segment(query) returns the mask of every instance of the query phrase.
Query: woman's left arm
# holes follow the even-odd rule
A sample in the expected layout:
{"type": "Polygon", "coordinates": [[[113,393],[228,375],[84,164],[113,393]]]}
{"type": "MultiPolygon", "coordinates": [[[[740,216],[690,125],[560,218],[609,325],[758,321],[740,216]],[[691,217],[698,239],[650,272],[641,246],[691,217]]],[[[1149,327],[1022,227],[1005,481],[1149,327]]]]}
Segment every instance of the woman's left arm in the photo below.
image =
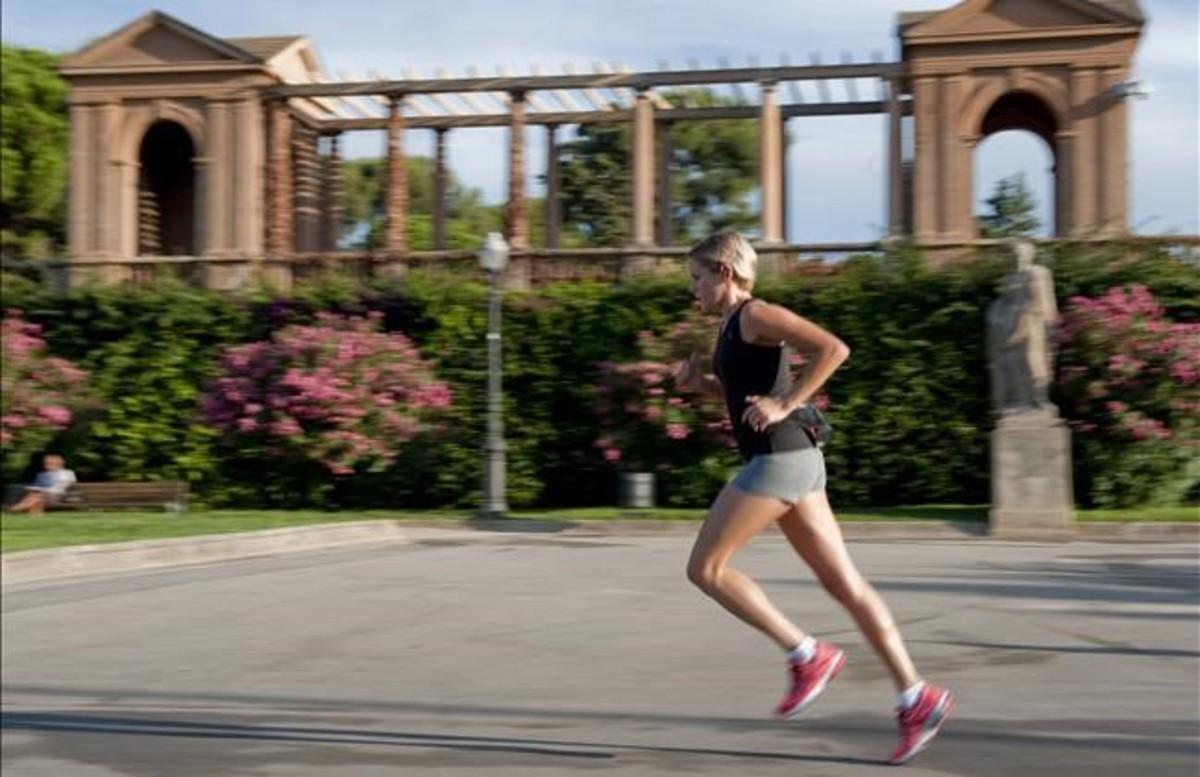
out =
{"type": "Polygon", "coordinates": [[[746,420],[760,429],[778,421],[806,403],[850,355],[850,347],[829,331],[781,306],[770,304],[756,304],[748,307],[743,316],[742,325],[743,336],[746,340],[766,344],[782,343],[811,356],[810,366],[793,386],[786,396],[770,398],[750,397],[751,407],[747,409],[746,420]],[[764,399],[774,399],[774,403],[765,402],[764,399]]]}

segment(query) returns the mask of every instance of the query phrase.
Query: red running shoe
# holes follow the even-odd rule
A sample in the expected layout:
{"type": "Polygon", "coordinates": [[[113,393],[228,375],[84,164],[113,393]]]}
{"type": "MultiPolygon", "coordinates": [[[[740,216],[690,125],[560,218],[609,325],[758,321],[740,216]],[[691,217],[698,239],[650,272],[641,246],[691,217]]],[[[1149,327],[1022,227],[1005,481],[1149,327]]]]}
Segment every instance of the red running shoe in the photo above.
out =
{"type": "Polygon", "coordinates": [[[826,686],[842,669],[846,661],[845,652],[831,645],[818,641],[812,658],[807,661],[789,661],[789,669],[792,679],[791,687],[776,709],[775,714],[782,718],[791,718],[796,716],[819,696],[826,686]]]}
{"type": "Polygon", "coordinates": [[[940,729],[954,707],[953,697],[949,691],[926,683],[915,705],[905,709],[899,709],[897,715],[900,733],[900,744],[890,757],[889,762],[894,765],[903,764],[927,746],[940,729]]]}

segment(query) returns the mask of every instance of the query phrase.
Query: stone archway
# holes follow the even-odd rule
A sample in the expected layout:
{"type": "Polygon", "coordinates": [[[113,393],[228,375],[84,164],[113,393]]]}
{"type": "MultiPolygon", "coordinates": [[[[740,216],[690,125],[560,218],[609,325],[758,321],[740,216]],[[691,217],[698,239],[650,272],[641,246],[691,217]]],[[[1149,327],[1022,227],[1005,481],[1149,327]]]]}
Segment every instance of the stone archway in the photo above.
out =
{"type": "Polygon", "coordinates": [[[137,254],[142,255],[195,255],[197,251],[196,226],[197,178],[194,160],[197,154],[189,133],[181,124],[168,120],[159,120],[152,124],[143,136],[138,153],[137,208],[137,254]]]}
{"type": "Polygon", "coordinates": [[[1029,130],[1049,145],[1054,160],[1055,234],[1074,237],[1109,236],[1126,232],[1128,208],[1128,118],[1123,83],[1128,79],[1143,20],[1136,2],[1099,2],[1095,0],[964,0],[944,11],[901,15],[899,30],[914,115],[914,236],[919,243],[957,245],[977,238],[973,204],[973,166],[976,146],[986,136],[1010,129],[1029,130]]]}
{"type": "Polygon", "coordinates": [[[1025,131],[1039,138],[1049,149],[1054,180],[1050,195],[1053,206],[1053,236],[1064,236],[1066,232],[1065,210],[1064,205],[1069,192],[1069,181],[1059,180],[1066,167],[1060,165],[1059,142],[1062,121],[1052,106],[1040,96],[1030,91],[1014,90],[998,97],[982,112],[975,127],[974,140],[971,145],[973,159],[963,171],[973,179],[966,186],[966,191],[975,192],[974,177],[978,162],[979,146],[986,139],[999,133],[1013,131],[1025,131]]]}

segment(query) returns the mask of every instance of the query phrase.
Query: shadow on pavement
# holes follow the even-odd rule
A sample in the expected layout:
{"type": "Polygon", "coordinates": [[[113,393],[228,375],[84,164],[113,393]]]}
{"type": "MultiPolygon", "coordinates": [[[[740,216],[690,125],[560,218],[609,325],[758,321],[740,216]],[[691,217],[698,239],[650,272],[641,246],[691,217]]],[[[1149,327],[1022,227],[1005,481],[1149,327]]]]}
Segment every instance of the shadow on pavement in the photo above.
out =
{"type": "Polygon", "coordinates": [[[1179,649],[1141,648],[1126,646],[1078,646],[1056,645],[1037,645],[947,640],[907,640],[911,643],[935,644],[997,650],[1048,652],[1068,654],[1165,657],[1170,658],[1200,658],[1200,651],[1179,649]]]}
{"type": "Polygon", "coordinates": [[[711,755],[741,758],[846,764],[878,765],[881,761],[860,758],[744,750],[569,741],[507,737],[494,737],[301,726],[274,726],[118,717],[104,715],[17,712],[0,714],[0,729],[197,738],[242,739],[315,743],[386,745],[428,749],[433,748],[504,752],[587,759],[610,759],[616,757],[616,751],[688,755],[711,755]]]}

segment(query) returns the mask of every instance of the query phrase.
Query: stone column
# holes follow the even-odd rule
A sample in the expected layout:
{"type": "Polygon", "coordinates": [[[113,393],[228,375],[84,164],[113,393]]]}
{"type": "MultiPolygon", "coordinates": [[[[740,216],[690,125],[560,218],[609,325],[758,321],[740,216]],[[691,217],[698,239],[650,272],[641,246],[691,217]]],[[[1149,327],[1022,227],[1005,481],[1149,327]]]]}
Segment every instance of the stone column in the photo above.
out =
{"type": "Polygon", "coordinates": [[[117,197],[119,168],[115,163],[112,152],[120,124],[121,106],[113,100],[96,107],[98,122],[95,151],[96,201],[96,228],[95,247],[98,254],[110,258],[117,257],[120,233],[120,204],[117,197]]]}
{"type": "Polygon", "coordinates": [[[386,223],[384,249],[389,258],[402,257],[407,251],[407,220],[408,196],[403,138],[405,126],[402,97],[393,96],[390,102],[387,124],[387,189],[385,197],[386,223]]]}
{"type": "Polygon", "coordinates": [[[306,153],[310,170],[310,213],[306,232],[309,251],[320,252],[323,246],[324,211],[323,207],[324,185],[324,162],[321,152],[321,133],[315,128],[310,128],[307,136],[306,153]]]}
{"type": "Polygon", "coordinates": [[[446,129],[435,129],[435,160],[433,176],[433,241],[435,250],[443,250],[445,246],[446,192],[447,173],[446,168],[446,145],[445,141],[446,129]]]}
{"type": "Polygon", "coordinates": [[[140,164],[135,161],[116,162],[120,183],[118,195],[122,214],[119,237],[118,256],[125,258],[137,257],[138,201],[138,177],[140,173],[140,164]]]}
{"type": "Polygon", "coordinates": [[[780,207],[780,237],[783,242],[787,242],[789,233],[788,192],[789,170],[788,156],[790,142],[787,131],[788,120],[786,116],[781,115],[780,126],[780,207]]]}
{"type": "Polygon", "coordinates": [[[976,236],[973,211],[972,156],[977,138],[960,136],[958,124],[967,87],[967,77],[955,74],[942,80],[942,95],[943,103],[941,137],[942,151],[942,173],[943,185],[939,206],[943,236],[952,240],[970,240],[976,236]]]}
{"type": "Polygon", "coordinates": [[[1071,182],[1072,236],[1081,237],[1094,233],[1098,222],[1100,192],[1103,182],[1097,177],[1098,161],[1104,150],[1097,137],[1098,119],[1096,115],[1100,74],[1096,69],[1084,68],[1071,71],[1071,99],[1073,115],[1071,128],[1075,133],[1072,145],[1071,182]]]}
{"type": "Polygon", "coordinates": [[[68,252],[73,259],[86,256],[91,248],[90,227],[94,214],[91,204],[92,168],[91,162],[92,106],[86,104],[72,103],[69,109],[69,145],[68,232],[68,252]]]}
{"type": "Polygon", "coordinates": [[[207,223],[197,222],[198,234],[204,234],[204,253],[210,255],[223,255],[228,253],[229,235],[234,216],[233,199],[229,190],[226,165],[229,154],[236,143],[231,143],[230,103],[220,100],[209,100],[206,105],[207,145],[206,154],[211,161],[208,166],[207,201],[205,210],[208,215],[207,223]]]}
{"type": "Polygon", "coordinates": [[[643,247],[654,245],[654,133],[653,107],[649,90],[640,89],[637,94],[634,110],[632,169],[632,244],[643,247]]]}
{"type": "Polygon", "coordinates": [[[263,241],[265,216],[264,181],[266,158],[262,128],[265,118],[262,105],[255,94],[239,100],[236,107],[235,138],[232,158],[234,201],[232,207],[234,216],[233,243],[234,250],[242,257],[260,257],[263,253],[263,241]]]}
{"type": "Polygon", "coordinates": [[[547,248],[558,249],[561,217],[561,204],[559,200],[560,176],[559,147],[557,141],[557,125],[547,125],[547,154],[546,171],[547,189],[544,218],[545,224],[545,243],[547,248]]]}
{"type": "Polygon", "coordinates": [[[761,238],[763,242],[780,242],[782,238],[781,199],[781,117],[777,94],[777,85],[773,83],[762,83],[760,90],[761,98],[759,131],[760,141],[759,165],[760,169],[761,208],[760,219],[761,238]]]}
{"type": "Polygon", "coordinates": [[[324,220],[322,251],[337,251],[342,226],[344,191],[342,172],[342,162],[340,150],[340,135],[335,133],[329,136],[328,154],[325,159],[324,211],[324,220]]]}
{"type": "MultiPolygon", "coordinates": [[[[508,172],[508,199],[506,209],[506,238],[511,251],[523,251],[529,248],[527,209],[525,193],[525,149],[526,103],[524,92],[516,91],[510,93],[510,109],[508,172]]],[[[505,288],[516,290],[528,289],[532,281],[532,261],[527,257],[512,257],[504,274],[503,281],[505,288]]]]}
{"type": "Polygon", "coordinates": [[[888,234],[892,237],[901,237],[904,231],[902,169],[902,131],[901,90],[900,80],[895,78],[887,81],[888,95],[888,128],[887,149],[888,171],[888,234]]]}
{"type": "Polygon", "coordinates": [[[672,159],[673,153],[671,135],[673,124],[669,122],[657,122],[658,150],[658,171],[656,183],[658,192],[656,241],[659,246],[671,246],[674,242],[672,159]]]}
{"type": "MultiPolygon", "coordinates": [[[[195,238],[197,255],[214,260],[219,258],[232,259],[237,255],[237,228],[246,215],[239,212],[237,185],[237,158],[244,140],[238,133],[238,103],[220,99],[206,101],[205,110],[206,130],[203,157],[195,159],[196,202],[195,215],[195,238]]],[[[232,291],[247,286],[251,269],[248,263],[234,263],[226,261],[210,261],[202,264],[195,280],[201,280],[208,289],[218,291],[232,291]]]]}
{"type": "Polygon", "coordinates": [[[915,80],[914,89],[915,152],[914,163],[914,227],[915,237],[918,242],[929,242],[939,237],[939,213],[941,167],[939,149],[939,86],[937,78],[920,77],[915,80]]]}
{"type": "Polygon", "coordinates": [[[521,250],[528,248],[528,226],[526,212],[524,151],[526,119],[526,109],[525,94],[521,92],[513,92],[510,96],[511,111],[509,133],[508,196],[506,215],[507,241],[512,250],[521,250]]]}
{"type": "Polygon", "coordinates": [[[1073,231],[1072,221],[1073,213],[1071,184],[1073,175],[1074,133],[1070,131],[1059,131],[1054,135],[1055,209],[1055,225],[1054,234],[1058,237],[1068,237],[1073,231]]]}
{"type": "Polygon", "coordinates": [[[1126,73],[1120,69],[1110,68],[1103,72],[1100,81],[1102,111],[1100,115],[1101,145],[1102,152],[1098,159],[1101,195],[1099,207],[1099,228],[1103,234],[1112,236],[1121,235],[1128,231],[1128,117],[1127,98],[1116,93],[1119,84],[1126,79],[1126,73]]]}
{"type": "Polygon", "coordinates": [[[320,250],[319,233],[321,218],[320,200],[321,192],[321,163],[319,149],[320,136],[313,127],[305,126],[302,141],[299,147],[304,171],[303,228],[303,244],[306,251],[315,252],[320,250]]]}
{"type": "Polygon", "coordinates": [[[295,207],[296,211],[295,242],[298,252],[309,253],[319,250],[318,233],[320,218],[319,198],[320,194],[320,179],[318,149],[319,136],[313,128],[305,125],[298,125],[295,132],[293,149],[295,168],[295,207]]]}
{"type": "Polygon", "coordinates": [[[268,109],[269,119],[267,202],[266,228],[267,254],[274,258],[285,258],[293,252],[292,238],[293,234],[291,150],[292,121],[286,99],[270,102],[268,109]]]}
{"type": "Polygon", "coordinates": [[[192,160],[194,178],[192,239],[193,245],[193,255],[198,257],[206,255],[210,247],[207,226],[210,212],[209,191],[213,174],[212,160],[204,156],[195,156],[192,160]]]}

